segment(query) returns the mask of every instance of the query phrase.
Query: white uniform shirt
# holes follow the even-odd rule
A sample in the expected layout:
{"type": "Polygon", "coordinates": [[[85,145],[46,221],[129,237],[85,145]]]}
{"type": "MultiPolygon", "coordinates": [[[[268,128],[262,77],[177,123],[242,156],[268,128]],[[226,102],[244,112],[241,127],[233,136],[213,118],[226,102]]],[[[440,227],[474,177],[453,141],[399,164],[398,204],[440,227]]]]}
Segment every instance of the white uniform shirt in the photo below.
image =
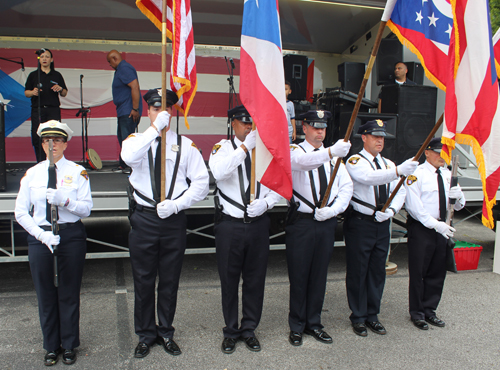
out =
{"type": "MultiPolygon", "coordinates": [[[[15,211],[15,216],[18,223],[30,234],[36,238],[44,231],[38,226],[51,226],[46,217],[46,195],[48,180],[48,174],[49,160],[45,160],[27,170],[26,174],[21,180],[20,189],[16,200],[15,211]],[[31,206],[33,206],[33,216],[30,215],[31,206]]],[[[59,224],[72,223],[89,216],[93,205],[91,194],[90,184],[87,172],[85,168],[71,161],[66,160],[64,155],[56,164],[57,189],[63,191],[64,199],[70,198],[70,201],[67,207],[58,206],[59,224]]]]}
{"type": "MultiPolygon", "coordinates": [[[[173,191],[172,198],[176,205],[179,212],[188,208],[195,203],[205,198],[209,190],[209,175],[201,154],[193,142],[182,135],[182,144],[180,161],[173,191]],[[189,186],[187,182],[188,177],[191,182],[189,186]]],[[[153,164],[155,159],[158,142],[156,140],[158,133],[151,125],[145,132],[130,135],[122,144],[121,156],[125,163],[133,169],[129,179],[132,186],[142,194],[152,200],[154,199],[152,188],[148,154],[149,149],[152,148],[153,164]]],[[[169,130],[166,134],[165,183],[166,194],[168,194],[172,180],[177,153],[177,134],[169,130]]],[[[151,207],[149,203],[142,199],[134,192],[134,197],[138,204],[151,207]]]]}
{"type": "MultiPolygon", "coordinates": [[[[387,168],[384,168],[384,163],[380,154],[377,155],[377,161],[382,169],[377,169],[373,160],[374,156],[364,149],[360,152],[366,159],[357,154],[352,155],[347,162],[346,167],[351,177],[354,187],[353,197],[370,204],[376,207],[376,202],[374,188],[376,186],[390,183],[390,191],[387,195],[388,198],[399,182],[399,177],[396,173],[396,165],[391,161],[384,158],[387,164],[387,168]]],[[[402,186],[390,205],[397,213],[400,210],[404,203],[406,192],[402,186]]],[[[351,204],[356,211],[368,215],[373,215],[374,211],[367,207],[357,203],[351,200],[351,204]]]]}
{"type": "MultiPolygon", "coordinates": [[[[304,141],[298,145],[291,145],[290,149],[293,184],[293,189],[312,204],[315,204],[314,200],[308,171],[313,171],[313,176],[316,193],[316,198],[321,203],[320,194],[320,182],[318,170],[319,166],[324,166],[328,183],[330,178],[330,174],[337,158],[331,160],[327,149],[321,146],[318,151],[314,151],[314,147],[306,141],[304,141]]],[[[343,163],[341,163],[333,184],[327,204],[330,204],[335,199],[334,203],[331,206],[336,214],[342,213],[348,206],[353,193],[353,185],[350,177],[343,163]]],[[[299,202],[299,206],[298,211],[304,213],[314,213],[313,209],[294,195],[294,200],[299,202]]]]}
{"type": "MultiPolygon", "coordinates": [[[[238,166],[242,164],[242,171],[244,183],[244,189],[247,189],[249,182],[246,175],[246,169],[245,164],[246,152],[240,147],[242,143],[236,136],[233,141],[238,149],[234,149],[230,140],[223,140],[214,146],[209,161],[209,166],[216,181],[218,187],[222,193],[239,204],[244,205],[242,198],[238,173],[238,166]]],[[[260,190],[259,199],[264,199],[270,210],[281,199],[280,195],[260,184],[260,190]]],[[[240,209],[227,202],[221,195],[219,199],[223,208],[222,212],[230,216],[237,218],[244,218],[244,212],[240,209]]]]}
{"type": "MultiPolygon", "coordinates": [[[[418,166],[413,175],[408,176],[405,182],[406,194],[406,209],[409,214],[428,228],[432,229],[437,225],[439,217],[439,192],[436,168],[427,161],[418,166]]],[[[447,201],[451,180],[451,173],[447,167],[440,167],[441,176],[442,176],[447,201]]],[[[456,201],[454,208],[457,211],[463,208],[465,204],[465,197],[456,201]]]]}

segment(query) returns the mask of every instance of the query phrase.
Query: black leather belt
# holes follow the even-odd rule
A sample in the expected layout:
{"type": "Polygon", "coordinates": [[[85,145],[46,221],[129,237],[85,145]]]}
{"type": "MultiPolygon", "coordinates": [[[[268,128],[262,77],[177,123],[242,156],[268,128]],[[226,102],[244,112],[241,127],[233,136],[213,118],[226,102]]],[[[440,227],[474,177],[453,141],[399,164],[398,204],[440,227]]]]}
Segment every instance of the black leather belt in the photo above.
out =
{"type": "Polygon", "coordinates": [[[230,221],[242,223],[251,223],[256,221],[264,217],[265,215],[265,213],[257,217],[251,218],[253,217],[247,217],[246,219],[242,218],[236,218],[226,214],[222,214],[222,220],[225,221],[230,221]]]}
{"type": "Polygon", "coordinates": [[[298,218],[301,219],[314,219],[314,212],[310,213],[308,213],[298,212],[298,218]]]}
{"type": "MultiPolygon", "coordinates": [[[[58,226],[59,230],[63,230],[69,228],[78,224],[82,222],[80,220],[73,223],[64,223],[58,224],[58,226]]],[[[50,231],[52,230],[52,226],[46,226],[44,225],[39,227],[46,231],[50,231]]]]}
{"type": "Polygon", "coordinates": [[[367,215],[362,213],[355,210],[352,210],[351,216],[356,217],[356,218],[368,221],[375,221],[375,219],[373,215],[367,215]]]}
{"type": "Polygon", "coordinates": [[[144,205],[137,204],[136,206],[136,210],[138,210],[140,212],[144,212],[148,213],[157,214],[157,212],[156,208],[152,207],[142,206],[144,205]]]}

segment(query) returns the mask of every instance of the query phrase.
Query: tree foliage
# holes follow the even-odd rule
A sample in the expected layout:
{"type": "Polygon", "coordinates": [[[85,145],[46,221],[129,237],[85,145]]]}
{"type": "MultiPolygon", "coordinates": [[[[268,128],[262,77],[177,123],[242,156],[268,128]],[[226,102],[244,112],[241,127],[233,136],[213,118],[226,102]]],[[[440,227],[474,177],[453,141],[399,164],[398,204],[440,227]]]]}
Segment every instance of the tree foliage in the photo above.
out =
{"type": "Polygon", "coordinates": [[[494,35],[500,26],[500,0],[489,0],[490,8],[491,27],[492,31],[492,35],[494,35]]]}

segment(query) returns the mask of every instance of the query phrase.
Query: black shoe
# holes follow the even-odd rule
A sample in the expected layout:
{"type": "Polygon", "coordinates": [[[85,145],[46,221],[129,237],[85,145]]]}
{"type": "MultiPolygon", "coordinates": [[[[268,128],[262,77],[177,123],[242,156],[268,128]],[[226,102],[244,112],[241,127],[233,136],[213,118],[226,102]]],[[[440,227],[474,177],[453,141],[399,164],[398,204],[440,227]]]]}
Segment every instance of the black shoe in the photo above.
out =
{"type": "Polygon", "coordinates": [[[366,326],[372,331],[377,334],[384,335],[386,334],[386,330],[382,324],[378,321],[368,322],[370,321],[365,321],[366,326]]]}
{"type": "Polygon", "coordinates": [[[149,353],[150,349],[150,346],[147,344],[143,342],[139,342],[135,349],[134,353],[134,357],[137,358],[142,358],[146,357],[149,353]]]}
{"type": "Polygon", "coordinates": [[[258,340],[254,335],[253,337],[249,337],[243,338],[242,339],[246,344],[249,350],[256,352],[260,351],[262,349],[258,340]]]}
{"type": "Polygon", "coordinates": [[[172,355],[176,356],[181,354],[182,353],[180,349],[173,339],[171,338],[166,338],[159,336],[157,338],[157,343],[163,345],[164,348],[166,352],[172,355]]]}
{"type": "Polygon", "coordinates": [[[303,334],[307,334],[312,336],[317,340],[323,343],[325,343],[329,344],[333,342],[332,338],[324,330],[320,329],[313,329],[315,330],[309,329],[305,329],[303,334]]]}
{"type": "Polygon", "coordinates": [[[294,331],[291,331],[289,335],[289,340],[290,344],[294,346],[298,346],[302,345],[302,333],[294,331]]]}
{"type": "Polygon", "coordinates": [[[75,363],[77,358],[77,357],[76,353],[74,349],[65,349],[62,356],[63,362],[63,363],[67,365],[71,365],[75,363]]]}
{"type": "Polygon", "coordinates": [[[411,319],[412,323],[418,328],[422,330],[428,330],[429,328],[425,320],[419,319],[411,319]]]}
{"type": "Polygon", "coordinates": [[[127,168],[123,168],[122,171],[123,174],[131,174],[132,170],[130,167],[125,167],[127,168]]]}
{"type": "Polygon", "coordinates": [[[62,350],[63,349],[59,348],[54,351],[47,351],[44,357],[44,365],[46,366],[50,366],[54,365],[58,362],[58,358],[62,351],[62,350]]]}
{"type": "Polygon", "coordinates": [[[435,316],[433,317],[426,317],[425,320],[426,321],[430,324],[434,326],[441,327],[445,327],[445,323],[444,321],[440,319],[435,316]]]}
{"type": "Polygon", "coordinates": [[[233,338],[225,337],[222,343],[222,344],[221,348],[223,353],[230,354],[234,352],[235,351],[237,339],[235,338],[233,338]]]}
{"type": "Polygon", "coordinates": [[[353,323],[352,325],[354,333],[360,336],[366,337],[367,335],[366,325],[364,323],[360,322],[356,323],[353,323]]]}

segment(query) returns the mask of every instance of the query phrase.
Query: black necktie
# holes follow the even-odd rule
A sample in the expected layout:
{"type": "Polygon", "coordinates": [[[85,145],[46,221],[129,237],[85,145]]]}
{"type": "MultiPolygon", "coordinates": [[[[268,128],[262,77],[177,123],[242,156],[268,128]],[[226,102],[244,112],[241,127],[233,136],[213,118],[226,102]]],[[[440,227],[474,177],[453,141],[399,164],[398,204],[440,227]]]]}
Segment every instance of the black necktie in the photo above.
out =
{"type": "Polygon", "coordinates": [[[247,154],[245,160],[245,166],[246,174],[248,182],[248,186],[246,190],[246,193],[247,201],[250,202],[250,192],[251,172],[251,161],[250,152],[247,152],[247,154]]]}
{"type": "MultiPolygon", "coordinates": [[[[52,167],[52,169],[49,165],[48,172],[48,181],[47,188],[57,189],[56,188],[57,179],[56,174],[56,166],[52,167]]],[[[46,200],[46,220],[50,223],[52,222],[51,217],[51,205],[46,200]]]]}
{"type": "Polygon", "coordinates": [[[156,193],[158,193],[153,195],[155,196],[157,203],[160,199],[161,193],[161,136],[156,139],[158,143],[156,152],[154,168],[155,179],[155,183],[156,193]]]}
{"type": "MultiPolygon", "coordinates": [[[[378,186],[379,194],[379,203],[381,204],[385,204],[387,200],[387,196],[386,185],[384,184],[385,185],[380,185],[378,186]]],[[[375,156],[374,161],[377,169],[381,169],[381,167],[378,162],[377,158],[375,156]]]]}
{"type": "Polygon", "coordinates": [[[446,219],[446,196],[444,186],[444,184],[441,173],[439,169],[436,170],[437,176],[438,187],[439,193],[439,212],[440,216],[439,216],[441,221],[445,221],[446,219]]]}
{"type": "MultiPolygon", "coordinates": [[[[320,189],[319,200],[321,203],[323,199],[328,185],[326,173],[325,169],[323,164],[318,168],[318,172],[320,183],[320,189]]],[[[318,152],[319,148],[318,148],[317,148],[313,150],[318,152]]]]}

